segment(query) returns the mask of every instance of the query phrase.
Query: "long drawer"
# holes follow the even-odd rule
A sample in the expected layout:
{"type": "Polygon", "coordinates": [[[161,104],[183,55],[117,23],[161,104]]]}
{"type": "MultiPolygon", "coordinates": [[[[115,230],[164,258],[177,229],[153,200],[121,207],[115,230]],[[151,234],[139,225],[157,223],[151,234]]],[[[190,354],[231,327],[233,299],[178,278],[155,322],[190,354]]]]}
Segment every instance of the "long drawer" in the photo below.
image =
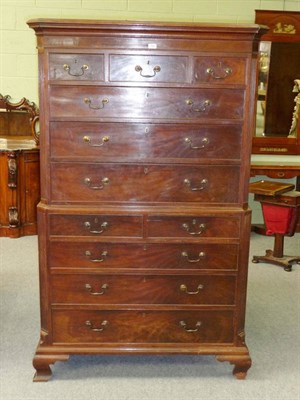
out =
{"type": "Polygon", "coordinates": [[[147,161],[147,159],[160,158],[168,159],[170,162],[179,161],[184,158],[196,161],[213,159],[218,160],[240,160],[242,128],[240,125],[215,125],[167,124],[97,123],[93,122],[52,122],[50,125],[51,157],[72,160],[83,157],[87,160],[111,160],[115,162],[121,159],[147,161]]]}
{"type": "Polygon", "coordinates": [[[143,223],[143,215],[130,215],[90,214],[75,215],[71,214],[54,214],[49,215],[49,230],[51,236],[67,236],[74,237],[85,236],[98,238],[107,237],[117,237],[140,238],[144,237],[155,238],[179,238],[199,240],[199,238],[239,238],[240,232],[240,221],[238,217],[226,216],[208,216],[204,215],[194,216],[184,216],[148,215],[143,223]]]}
{"type": "Polygon", "coordinates": [[[191,166],[155,165],[105,164],[51,163],[51,199],[56,202],[101,202],[105,201],[116,202],[120,201],[133,203],[140,202],[194,202],[223,203],[238,203],[239,166],[191,166]]]}
{"type": "Polygon", "coordinates": [[[215,120],[239,120],[244,118],[244,89],[196,89],[176,88],[102,87],[82,87],[68,86],[64,87],[55,85],[50,87],[50,119],[61,118],[108,118],[116,120],[120,118],[132,119],[149,118],[155,120],[159,119],[184,120],[200,120],[206,118],[211,118],[215,120]]]}
{"type": "Polygon", "coordinates": [[[233,340],[233,311],[127,311],[118,311],[52,310],[53,339],[54,343],[87,343],[91,344],[96,343],[189,343],[231,343],[233,340]]]}
{"type": "Polygon", "coordinates": [[[125,304],[183,304],[200,305],[204,304],[219,305],[233,305],[235,301],[235,293],[236,277],[232,275],[198,275],[194,276],[188,275],[122,275],[70,274],[53,274],[51,277],[51,303],[56,304],[112,304],[116,305],[125,304]]]}
{"type": "Polygon", "coordinates": [[[102,270],[115,269],[139,269],[143,268],[152,269],[177,269],[181,270],[190,269],[200,270],[215,269],[220,270],[237,269],[238,251],[238,245],[234,244],[196,244],[184,243],[176,244],[160,243],[134,244],[130,243],[90,242],[82,242],[50,241],[49,262],[50,268],[76,268],[102,270]]]}

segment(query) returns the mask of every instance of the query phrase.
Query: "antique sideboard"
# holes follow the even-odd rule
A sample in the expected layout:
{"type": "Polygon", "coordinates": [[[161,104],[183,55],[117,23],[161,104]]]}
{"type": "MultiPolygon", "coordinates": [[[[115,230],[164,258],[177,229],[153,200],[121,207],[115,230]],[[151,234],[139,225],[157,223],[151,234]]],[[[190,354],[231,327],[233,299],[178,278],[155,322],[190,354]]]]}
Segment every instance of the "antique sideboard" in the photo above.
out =
{"type": "Polygon", "coordinates": [[[24,98],[19,103],[12,103],[9,96],[0,95],[0,185],[1,189],[0,210],[0,236],[4,236],[12,238],[17,238],[24,235],[33,235],[37,233],[37,212],[36,208],[40,198],[39,163],[39,149],[38,145],[39,141],[37,129],[39,114],[38,109],[35,104],[24,98]]]}

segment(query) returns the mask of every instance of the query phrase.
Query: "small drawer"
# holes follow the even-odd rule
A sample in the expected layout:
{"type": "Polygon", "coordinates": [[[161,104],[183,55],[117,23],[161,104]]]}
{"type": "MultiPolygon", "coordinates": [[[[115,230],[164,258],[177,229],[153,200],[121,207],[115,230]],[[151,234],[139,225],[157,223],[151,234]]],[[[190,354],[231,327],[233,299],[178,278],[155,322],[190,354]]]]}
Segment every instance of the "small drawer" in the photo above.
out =
{"type": "Polygon", "coordinates": [[[163,158],[171,161],[186,159],[199,160],[216,159],[240,159],[242,129],[241,125],[233,125],[203,126],[187,124],[147,124],[113,123],[53,122],[50,124],[51,158],[71,159],[82,158],[96,161],[100,157],[105,160],[118,161],[123,159],[130,160],[144,160],[158,158],[163,158]]]}
{"type": "Polygon", "coordinates": [[[95,343],[138,343],[142,344],[157,343],[233,343],[233,325],[234,317],[232,311],[144,311],[115,311],[61,310],[52,310],[53,334],[53,339],[54,343],[66,343],[71,344],[82,343],[86,343],[90,344],[95,343]]]}
{"type": "Polygon", "coordinates": [[[134,237],[142,237],[142,216],[107,215],[69,215],[51,214],[49,223],[51,235],[68,236],[76,236],[113,237],[117,236],[134,237]]]}
{"type": "Polygon", "coordinates": [[[291,192],[286,192],[278,196],[269,196],[265,195],[257,194],[254,195],[254,200],[257,201],[261,202],[263,204],[271,204],[286,207],[290,206],[291,207],[296,207],[300,205],[300,192],[296,191],[289,191],[291,192]]]}
{"type": "Polygon", "coordinates": [[[88,242],[78,242],[50,241],[50,255],[49,264],[50,268],[75,268],[100,270],[103,271],[113,269],[151,269],[208,270],[215,269],[220,270],[237,269],[238,249],[238,245],[232,244],[156,244],[152,243],[142,244],[100,242],[102,243],[88,242]]]}
{"type": "Polygon", "coordinates": [[[71,203],[78,202],[126,202],[130,203],[143,202],[204,202],[217,204],[224,203],[236,203],[238,198],[239,166],[197,166],[149,165],[107,164],[51,163],[52,200],[56,202],[67,202],[71,203]]]}
{"type": "Polygon", "coordinates": [[[194,57],[194,83],[210,83],[223,85],[234,84],[239,84],[241,85],[246,83],[246,63],[244,58],[236,57],[194,57]]]}
{"type": "Polygon", "coordinates": [[[69,87],[51,86],[50,91],[50,119],[57,118],[87,118],[94,119],[99,122],[99,118],[106,118],[115,120],[122,119],[132,119],[149,118],[153,120],[166,119],[173,121],[196,120],[211,119],[215,122],[219,120],[242,120],[244,116],[244,89],[227,89],[219,90],[210,88],[204,89],[145,87],[69,87]]]}
{"type": "Polygon", "coordinates": [[[49,56],[49,80],[64,80],[87,81],[104,81],[104,55],[99,54],[95,55],[87,54],[69,54],[51,53],[49,56]]]}
{"type": "Polygon", "coordinates": [[[110,81],[114,82],[118,82],[122,81],[127,82],[157,82],[180,83],[188,82],[188,73],[189,61],[188,57],[171,55],[128,55],[112,54],[110,57],[110,81]]]}
{"type": "Polygon", "coordinates": [[[148,237],[154,237],[185,238],[198,239],[202,237],[234,238],[238,238],[240,233],[240,222],[238,218],[215,217],[199,216],[195,216],[191,217],[187,216],[174,217],[170,216],[157,216],[153,215],[148,217],[148,237]]]}
{"type": "Polygon", "coordinates": [[[52,277],[51,296],[52,294],[51,302],[54,304],[92,304],[107,305],[138,304],[143,305],[148,304],[205,305],[233,305],[235,302],[235,295],[236,277],[231,275],[198,275],[194,276],[188,275],[146,275],[134,276],[117,274],[119,275],[65,274],[53,274],[52,277]]]}

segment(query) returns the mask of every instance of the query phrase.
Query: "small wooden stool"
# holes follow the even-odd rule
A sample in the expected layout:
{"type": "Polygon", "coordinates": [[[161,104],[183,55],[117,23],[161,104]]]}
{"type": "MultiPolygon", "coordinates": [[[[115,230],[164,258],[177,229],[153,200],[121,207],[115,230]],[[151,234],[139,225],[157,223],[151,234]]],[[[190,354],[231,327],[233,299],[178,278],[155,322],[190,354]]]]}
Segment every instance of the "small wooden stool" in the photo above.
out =
{"type": "Polygon", "coordinates": [[[293,262],[300,264],[300,248],[299,255],[293,256],[284,256],[284,236],[294,236],[297,220],[298,210],[300,207],[300,192],[292,190],[295,185],[273,182],[261,181],[250,184],[249,191],[254,194],[254,200],[261,203],[266,229],[266,235],[275,235],[274,250],[266,250],[265,256],[254,256],[252,260],[255,263],[262,262],[274,264],[283,267],[285,271],[291,271],[293,262]]]}

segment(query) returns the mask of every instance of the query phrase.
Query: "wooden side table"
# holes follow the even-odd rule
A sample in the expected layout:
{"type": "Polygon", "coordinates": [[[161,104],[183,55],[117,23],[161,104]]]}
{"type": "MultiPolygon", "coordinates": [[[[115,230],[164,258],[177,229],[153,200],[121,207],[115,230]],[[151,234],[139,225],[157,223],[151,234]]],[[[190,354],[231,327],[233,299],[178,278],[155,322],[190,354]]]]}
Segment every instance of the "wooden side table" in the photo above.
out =
{"type": "Polygon", "coordinates": [[[285,185],[278,183],[272,182],[273,192],[268,191],[264,192],[263,188],[265,181],[261,181],[262,184],[259,188],[259,182],[250,185],[250,192],[254,193],[254,200],[260,202],[262,207],[266,228],[266,235],[274,235],[274,246],[273,250],[266,250],[266,254],[262,256],[254,256],[252,260],[255,263],[262,262],[274,264],[283,267],[285,271],[291,271],[293,263],[297,263],[300,264],[300,248],[299,251],[299,255],[291,256],[284,255],[284,236],[292,236],[294,235],[297,222],[298,212],[300,208],[300,192],[293,190],[289,190],[292,185],[285,185]]]}
{"type": "MultiPolygon", "coordinates": [[[[295,189],[300,192],[300,156],[289,156],[288,160],[284,157],[284,161],[270,161],[266,155],[266,161],[262,161],[260,156],[252,155],[251,164],[251,177],[259,176],[265,176],[269,178],[278,179],[289,179],[296,178],[296,185],[295,189]]],[[[265,234],[263,227],[258,225],[254,225],[252,230],[260,234],[265,234]]],[[[300,211],[298,208],[298,222],[294,232],[300,232],[300,211]]]]}

